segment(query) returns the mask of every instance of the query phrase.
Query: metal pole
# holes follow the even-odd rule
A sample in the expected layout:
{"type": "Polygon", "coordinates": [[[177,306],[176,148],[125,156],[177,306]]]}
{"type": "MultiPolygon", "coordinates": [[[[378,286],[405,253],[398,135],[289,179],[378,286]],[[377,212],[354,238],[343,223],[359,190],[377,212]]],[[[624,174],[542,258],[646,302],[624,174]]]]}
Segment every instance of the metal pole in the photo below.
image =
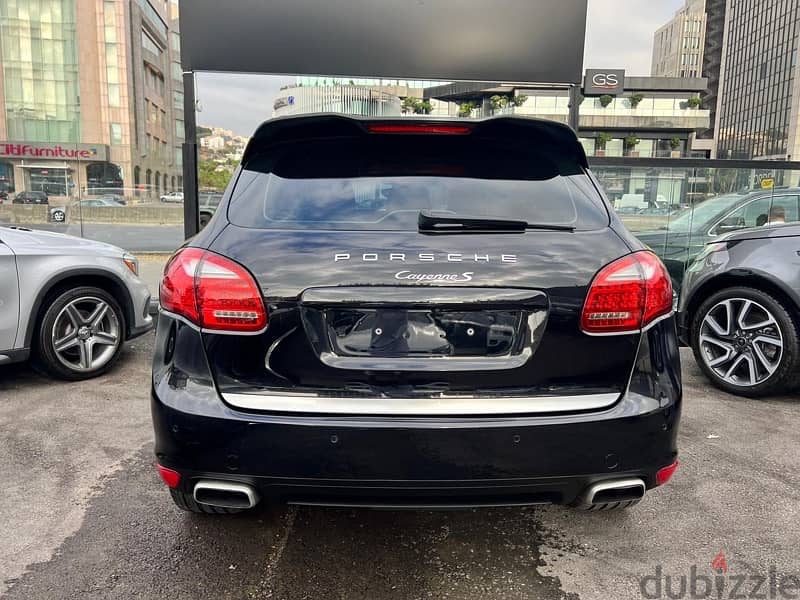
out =
{"type": "Polygon", "coordinates": [[[569,89],[569,107],[568,124],[577,134],[579,129],[579,110],[581,99],[581,88],[573,83],[569,89]]]}
{"type": "Polygon", "coordinates": [[[199,233],[199,209],[197,159],[197,134],[194,77],[192,72],[183,72],[184,100],[184,116],[185,138],[182,149],[183,163],[184,211],[184,234],[187,239],[199,233]]]}

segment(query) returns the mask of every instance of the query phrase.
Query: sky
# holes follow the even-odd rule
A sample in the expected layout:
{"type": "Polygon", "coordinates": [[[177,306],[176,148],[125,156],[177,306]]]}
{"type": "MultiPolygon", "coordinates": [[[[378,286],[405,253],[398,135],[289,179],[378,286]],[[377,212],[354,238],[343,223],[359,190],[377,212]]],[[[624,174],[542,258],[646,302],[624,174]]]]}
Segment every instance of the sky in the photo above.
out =
{"type": "MultiPolygon", "coordinates": [[[[649,75],[650,69],[653,35],[656,29],[668,21],[683,4],[683,0],[588,0],[587,31],[585,45],[584,68],[623,68],[631,75],[649,75]]],[[[197,117],[198,125],[225,127],[241,135],[249,136],[258,124],[271,116],[273,101],[281,86],[294,83],[295,77],[242,74],[199,73],[196,80],[197,94],[201,110],[197,117]]]]}

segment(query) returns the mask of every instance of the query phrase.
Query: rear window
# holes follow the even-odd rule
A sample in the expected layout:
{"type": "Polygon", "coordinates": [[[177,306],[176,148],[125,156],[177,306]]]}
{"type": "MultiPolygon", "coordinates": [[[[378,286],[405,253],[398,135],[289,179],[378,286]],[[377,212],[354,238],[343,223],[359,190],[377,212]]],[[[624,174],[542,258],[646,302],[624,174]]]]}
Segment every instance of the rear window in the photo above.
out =
{"type": "Polygon", "coordinates": [[[607,227],[609,218],[601,199],[580,165],[548,154],[546,148],[529,148],[518,143],[459,136],[397,136],[385,135],[362,138],[290,143],[274,146],[257,155],[244,166],[233,191],[228,216],[231,223],[248,228],[354,230],[416,230],[420,210],[440,211],[456,215],[516,219],[540,224],[567,225],[583,230],[607,227]]]}

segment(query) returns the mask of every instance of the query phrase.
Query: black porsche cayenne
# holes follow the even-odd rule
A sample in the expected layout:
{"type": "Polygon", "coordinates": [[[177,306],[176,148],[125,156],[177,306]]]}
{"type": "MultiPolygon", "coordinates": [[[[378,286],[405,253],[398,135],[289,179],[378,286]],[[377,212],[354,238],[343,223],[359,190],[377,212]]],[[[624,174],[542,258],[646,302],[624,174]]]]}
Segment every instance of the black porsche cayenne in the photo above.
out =
{"type": "Polygon", "coordinates": [[[508,116],[479,121],[352,118],[330,114],[269,120],[257,130],[211,223],[168,261],[163,278],[152,382],[152,404],[158,468],[178,507],[195,512],[230,512],[251,507],[261,500],[344,506],[442,507],[558,503],[593,509],[625,507],[638,502],[647,490],[667,482],[677,466],[676,436],[680,413],[681,379],[670,279],[662,263],[626,230],[611,210],[571,129],[556,123],[508,116]]]}

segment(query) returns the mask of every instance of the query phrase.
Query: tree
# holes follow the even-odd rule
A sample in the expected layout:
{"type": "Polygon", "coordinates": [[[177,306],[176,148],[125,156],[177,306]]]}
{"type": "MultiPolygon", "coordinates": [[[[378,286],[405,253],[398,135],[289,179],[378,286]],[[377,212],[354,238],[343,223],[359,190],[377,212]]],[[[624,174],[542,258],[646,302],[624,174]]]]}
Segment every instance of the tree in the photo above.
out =
{"type": "Polygon", "coordinates": [[[687,106],[690,108],[694,109],[698,108],[701,104],[702,102],[700,98],[695,96],[689,98],[686,102],[687,106]]]}
{"type": "Polygon", "coordinates": [[[603,108],[608,107],[606,106],[610,105],[614,98],[612,96],[608,95],[603,95],[599,97],[599,99],[600,103],[603,108]]]}
{"type": "Polygon", "coordinates": [[[631,151],[637,146],[640,141],[638,137],[632,135],[624,138],[624,143],[626,148],[631,151]]]}
{"type": "Polygon", "coordinates": [[[635,93],[637,94],[634,94],[629,97],[629,101],[631,106],[631,108],[635,109],[641,102],[644,98],[644,95],[640,93],[635,93]]]}
{"type": "Polygon", "coordinates": [[[494,95],[490,97],[490,104],[493,111],[503,110],[508,104],[508,97],[500,95],[494,95]]]}
{"type": "Polygon", "coordinates": [[[200,188],[222,191],[226,188],[233,173],[227,170],[223,171],[217,171],[218,163],[212,160],[200,160],[198,166],[198,184],[200,188]]]}
{"type": "Polygon", "coordinates": [[[458,117],[470,117],[473,110],[477,107],[477,103],[473,101],[467,101],[459,104],[458,113],[458,117]]]}
{"type": "Polygon", "coordinates": [[[600,132],[596,137],[597,149],[601,150],[605,150],[606,144],[612,140],[613,136],[606,132],[600,132]]]}
{"type": "Polygon", "coordinates": [[[410,113],[417,114],[430,114],[433,109],[432,103],[428,100],[421,100],[411,97],[406,97],[401,104],[401,113],[406,114],[410,113]]]}
{"type": "Polygon", "coordinates": [[[526,95],[521,94],[510,97],[509,101],[513,106],[518,107],[522,106],[528,98],[526,95]]]}
{"type": "Polygon", "coordinates": [[[409,96],[409,97],[404,98],[401,104],[401,112],[404,114],[413,113],[417,102],[417,99],[409,96]]]}

